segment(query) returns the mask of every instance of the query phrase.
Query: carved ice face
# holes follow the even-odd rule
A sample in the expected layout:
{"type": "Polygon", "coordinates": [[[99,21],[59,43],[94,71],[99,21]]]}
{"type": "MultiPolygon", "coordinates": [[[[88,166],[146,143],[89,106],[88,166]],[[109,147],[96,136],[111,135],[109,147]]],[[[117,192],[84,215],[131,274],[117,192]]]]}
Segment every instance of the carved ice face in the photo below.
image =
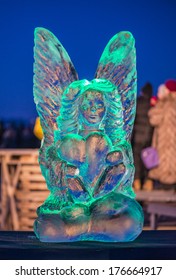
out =
{"type": "Polygon", "coordinates": [[[83,98],[81,103],[80,110],[81,114],[88,124],[92,125],[95,124],[99,124],[102,120],[105,114],[105,106],[103,96],[101,92],[93,91],[87,91],[83,94],[83,98]]]}

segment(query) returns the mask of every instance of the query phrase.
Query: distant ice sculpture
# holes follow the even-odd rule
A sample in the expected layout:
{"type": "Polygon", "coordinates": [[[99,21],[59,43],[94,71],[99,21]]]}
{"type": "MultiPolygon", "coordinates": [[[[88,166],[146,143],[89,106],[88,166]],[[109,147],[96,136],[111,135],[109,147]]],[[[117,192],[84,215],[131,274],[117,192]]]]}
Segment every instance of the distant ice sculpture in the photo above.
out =
{"type": "Polygon", "coordinates": [[[141,206],[135,200],[135,196],[132,187],[134,172],[133,158],[130,140],[135,114],[136,90],[136,58],[133,35],[129,32],[121,32],[115,35],[108,43],[101,57],[93,81],[79,80],[74,67],[66,51],[56,37],[49,31],[43,28],[36,28],[35,33],[34,62],[34,98],[44,134],[39,155],[39,161],[42,173],[46,180],[50,194],[42,206],[37,209],[38,217],[34,224],[34,230],[37,237],[44,242],[100,241],[105,242],[117,242],[132,241],[141,233],[143,225],[143,214],[141,206]]]}

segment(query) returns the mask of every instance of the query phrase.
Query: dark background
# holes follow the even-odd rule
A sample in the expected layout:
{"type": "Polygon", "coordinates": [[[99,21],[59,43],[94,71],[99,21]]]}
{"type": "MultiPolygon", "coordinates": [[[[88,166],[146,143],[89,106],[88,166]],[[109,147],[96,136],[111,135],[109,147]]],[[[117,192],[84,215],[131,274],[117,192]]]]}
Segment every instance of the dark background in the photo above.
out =
{"type": "Polygon", "coordinates": [[[125,30],[131,31],[136,40],[138,80],[138,92],[145,82],[149,81],[153,84],[155,93],[159,85],[169,78],[176,78],[176,0],[150,0],[146,1],[114,0],[84,0],[61,0],[15,0],[0,0],[0,111],[0,118],[7,119],[11,118],[28,120],[37,116],[33,99],[33,35],[35,27],[44,27],[48,29],[56,35],[68,52],[78,72],[80,78],[92,79],[97,66],[98,61],[105,46],[111,37],[120,31],[125,30]]]}

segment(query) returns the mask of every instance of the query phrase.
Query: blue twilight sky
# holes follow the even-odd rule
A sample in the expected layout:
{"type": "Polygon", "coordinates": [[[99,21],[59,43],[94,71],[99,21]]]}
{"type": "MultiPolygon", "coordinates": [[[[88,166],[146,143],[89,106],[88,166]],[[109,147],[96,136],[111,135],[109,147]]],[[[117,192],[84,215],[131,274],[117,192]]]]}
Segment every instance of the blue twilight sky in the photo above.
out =
{"type": "Polygon", "coordinates": [[[153,84],[155,92],[159,84],[163,83],[167,78],[176,78],[176,0],[149,0],[145,1],[115,0],[39,0],[0,0],[0,67],[0,118],[7,119],[12,118],[21,119],[29,119],[37,116],[33,99],[33,35],[35,27],[45,27],[54,33],[59,39],[69,54],[78,72],[80,78],[92,79],[97,66],[98,61],[105,46],[111,37],[116,33],[123,30],[127,30],[133,33],[136,40],[138,80],[138,90],[147,80],[153,84]]]}

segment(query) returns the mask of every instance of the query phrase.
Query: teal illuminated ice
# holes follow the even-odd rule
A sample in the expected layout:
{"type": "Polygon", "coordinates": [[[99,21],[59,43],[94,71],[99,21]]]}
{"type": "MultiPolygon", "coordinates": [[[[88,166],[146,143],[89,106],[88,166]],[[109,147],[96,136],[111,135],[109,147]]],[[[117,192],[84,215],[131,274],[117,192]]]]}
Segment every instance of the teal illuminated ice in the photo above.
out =
{"type": "Polygon", "coordinates": [[[132,186],[134,173],[133,158],[130,141],[135,115],[136,89],[136,58],[133,35],[129,32],[120,32],[109,41],[101,57],[93,81],[79,80],[75,69],[66,51],[56,37],[46,29],[39,28],[35,29],[34,65],[34,98],[44,134],[40,151],[39,160],[42,172],[51,193],[42,206],[37,209],[38,216],[34,225],[34,231],[40,240],[46,242],[61,242],[84,241],[89,240],[107,242],[118,242],[134,240],[142,231],[143,223],[143,213],[141,207],[136,201],[132,186]]]}

